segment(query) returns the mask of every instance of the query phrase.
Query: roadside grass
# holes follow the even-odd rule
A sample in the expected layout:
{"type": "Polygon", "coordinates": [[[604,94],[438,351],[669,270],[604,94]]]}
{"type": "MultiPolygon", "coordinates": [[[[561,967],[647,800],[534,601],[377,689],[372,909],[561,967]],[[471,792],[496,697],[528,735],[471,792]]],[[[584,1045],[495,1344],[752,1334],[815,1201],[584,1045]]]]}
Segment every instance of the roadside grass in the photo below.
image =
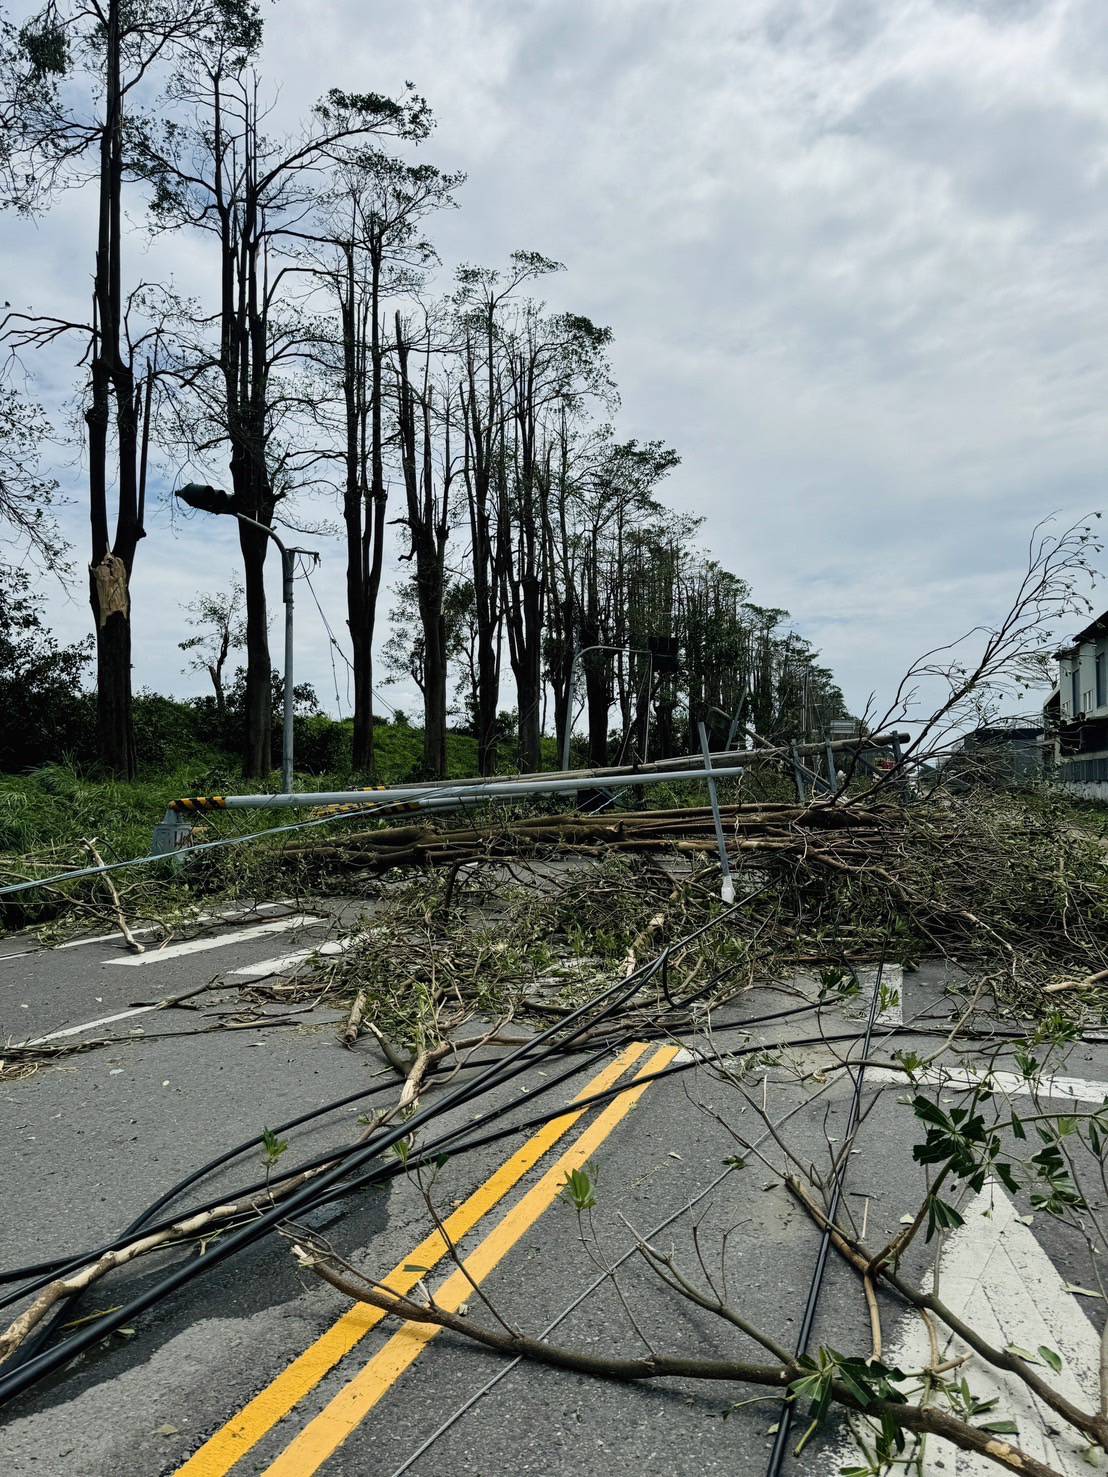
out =
{"type": "MultiPolygon", "coordinates": [[[[172,800],[187,795],[275,792],[280,786],[277,772],[264,781],[244,781],[236,756],[210,747],[157,772],[150,767],[131,783],[119,782],[83,773],[70,763],[50,764],[23,775],[0,775],[0,860],[10,864],[15,858],[57,858],[63,865],[75,863],[83,840],[95,837],[106,860],[141,855],[148,849],[152,830],[172,800]]],[[[374,780],[354,775],[349,767],[318,774],[296,773],[297,788],[306,792],[403,782],[418,777],[422,750],[422,731],[405,725],[379,725],[375,731],[377,764],[374,780]]],[[[448,735],[448,774],[457,778],[476,771],[476,743],[469,735],[448,735]]],[[[250,830],[268,823],[265,817],[251,814],[250,830]]]]}
{"type": "MultiPolygon", "coordinates": [[[[170,762],[146,765],[136,780],[126,784],[83,771],[71,762],[50,764],[24,774],[0,774],[0,886],[90,865],[89,841],[107,863],[147,855],[154,829],[173,800],[184,796],[277,792],[281,781],[276,771],[264,781],[244,781],[236,754],[195,744],[186,755],[175,754],[170,762]]],[[[172,869],[170,863],[113,874],[129,918],[173,920],[215,900],[244,901],[293,894],[298,890],[296,874],[279,855],[282,839],[275,838],[196,856],[186,869],[172,869]]],[[[101,923],[109,920],[111,901],[104,883],[95,879],[0,901],[0,934],[32,926],[46,928],[45,942],[89,922],[94,913],[101,923]]],[[[376,725],[374,774],[355,774],[349,765],[317,773],[297,770],[296,789],[307,793],[418,781],[422,774],[423,730],[403,722],[376,725]]],[[[198,818],[193,837],[198,842],[272,829],[309,816],[307,811],[245,811],[210,813],[198,818]]],[[[447,777],[462,778],[477,774],[477,742],[469,735],[451,732],[447,737],[447,777]]],[[[350,724],[329,721],[331,753],[348,751],[350,724]]],[[[547,767],[557,763],[556,746],[550,739],[543,746],[547,767]]],[[[503,769],[511,773],[511,747],[505,743],[503,769]]]]}

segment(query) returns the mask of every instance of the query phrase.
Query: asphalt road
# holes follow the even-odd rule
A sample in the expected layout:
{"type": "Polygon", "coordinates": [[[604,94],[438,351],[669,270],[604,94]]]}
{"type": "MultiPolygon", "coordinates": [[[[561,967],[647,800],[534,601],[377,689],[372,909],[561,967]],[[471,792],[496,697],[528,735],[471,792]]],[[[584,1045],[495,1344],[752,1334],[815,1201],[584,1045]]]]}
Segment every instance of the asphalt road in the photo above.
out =
{"type": "MultiPolygon", "coordinates": [[[[296,1263],[286,1240],[274,1236],[214,1269],[3,1411],[0,1469],[6,1476],[113,1473],[115,1477],[273,1473],[273,1477],[559,1473],[591,1475],[765,1472],[778,1407],[747,1387],[674,1380],[631,1386],[505,1360],[447,1332],[431,1336],[374,1319],[296,1263]]],[[[601,1275],[647,1233],[699,1282],[726,1274],[729,1299],[749,1322],[790,1347],[795,1340],[820,1236],[782,1184],[783,1150],[765,1132],[764,1111],[799,1168],[828,1166],[828,1147],[842,1140],[854,1085],[830,1045],[800,1047],[734,1085],[699,1065],[544,1132],[532,1129],[443,1165],[428,1192],[439,1213],[454,1216],[475,1288],[443,1256],[422,1276],[475,1320],[538,1334],[557,1320],[554,1341],[589,1352],[755,1358],[758,1350],[742,1332],[674,1294],[632,1253],[613,1279],[601,1275]],[[573,1166],[587,1166],[596,1183],[597,1208],[579,1216],[558,1192],[573,1166]]],[[[0,951],[0,1038],[115,1041],[0,1084],[0,1129],[6,1150],[0,1264],[11,1267],[70,1252],[116,1234],[151,1198],[204,1160],[262,1128],[367,1086],[396,1086],[371,1041],[349,1053],[338,1044],[335,1013],[321,1006],[279,1025],[241,1018],[243,970],[310,949],[358,928],[359,904],[350,901],[212,920],[189,939],[136,958],[110,940],[39,952],[8,941],[0,951]],[[203,986],[219,973],[221,986],[166,1010],[144,1007],[203,986]]],[[[1083,1244],[995,1188],[942,1263],[961,1300],[983,1299],[1007,1342],[1038,1339],[1064,1358],[1063,1378],[1089,1385],[1088,1350],[1104,1319],[1104,1301],[1066,1288],[1096,1290],[1083,1244]]],[[[872,1247],[885,1243],[919,1203],[924,1182],[910,1149],[922,1136],[896,1074],[869,1073],[844,1206],[872,1247]]],[[[429,1212],[417,1185],[402,1177],[314,1214],[309,1226],[370,1276],[428,1263],[429,1212]]],[[[830,1258],[811,1344],[869,1352],[871,1325],[855,1274],[830,1258]]],[[[692,1042],[652,1042],[589,1062],[557,1102],[594,1081],[631,1083],[636,1072],[677,1060],[692,1042]]],[[[932,1027],[949,1017],[938,969],[907,975],[889,1017],[932,1027]]],[[[182,1255],[168,1251],[115,1274],[80,1302],[75,1317],[119,1304],[182,1255]]],[[[292,1133],[284,1166],[349,1140],[357,1105],[292,1133]]],[[[835,1474],[852,1457],[841,1426],[830,1426],[784,1469],[835,1474]]],[[[1093,1096],[1108,1079],[1108,1045],[1074,1044],[1064,1070],[1093,1096]]],[[[717,1051],[744,1039],[733,1023],[790,1002],[778,992],[755,992],[715,1022],[717,1051]]],[[[505,1110],[552,1069],[535,1067],[483,1103],[448,1114],[447,1124],[473,1122],[491,1108],[505,1110]]],[[[225,1194],[260,1173],[256,1153],[204,1184],[204,1195],[225,1194]]],[[[881,1319],[887,1347],[911,1352],[912,1321],[888,1304],[881,1319]]],[[[1058,1470],[1087,1472],[1076,1444],[1045,1435],[1058,1470]]],[[[753,1033],[771,1047],[811,1032],[785,1021],[753,1033]]],[[[1098,1166],[1081,1165],[1089,1200],[1103,1212],[1106,1198],[1098,1166]]],[[[977,1471],[933,1445],[926,1470],[977,1471]]],[[[826,1033],[858,1028],[858,1005],[825,1017],[826,1033]]],[[[1017,1411],[1022,1441],[1040,1421],[1017,1411]]],[[[923,1276],[923,1246],[905,1266],[923,1276]]]]}

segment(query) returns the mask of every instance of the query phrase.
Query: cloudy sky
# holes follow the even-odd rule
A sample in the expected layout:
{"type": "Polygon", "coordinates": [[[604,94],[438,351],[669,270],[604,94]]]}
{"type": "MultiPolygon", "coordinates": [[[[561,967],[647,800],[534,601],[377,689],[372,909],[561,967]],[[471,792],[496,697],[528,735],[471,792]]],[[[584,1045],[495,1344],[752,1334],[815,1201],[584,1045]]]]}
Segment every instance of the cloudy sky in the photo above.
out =
{"type": "MultiPolygon", "coordinates": [[[[446,274],[458,260],[497,264],[514,248],[538,249],[568,265],[547,297],[612,327],[621,437],[666,438],[683,457],[667,488],[670,501],[704,517],[704,542],[719,560],[749,580],[760,603],[787,607],[836,672],[856,711],[873,691],[886,698],[916,653],[1000,612],[1017,579],[1032,524],[1052,511],[1067,519],[1103,505],[1108,431],[1108,191],[1108,17],[1102,0],[408,0],[278,0],[267,6],[263,70],[289,123],[326,87],[396,92],[410,78],[431,103],[439,125],[423,156],[469,175],[458,209],[433,226],[446,274]]],[[[181,673],[179,602],[227,581],[235,565],[233,534],[221,520],[174,522],[162,507],[139,554],[134,585],[138,683],[184,692],[201,686],[181,673]]],[[[86,291],[88,202],[72,194],[38,225],[0,219],[4,297],[45,310],[70,308],[86,291]]],[[[145,240],[136,213],[129,271],[201,285],[207,265],[197,244],[145,240]]],[[[301,673],[335,703],[326,639],[306,591],[299,605],[301,673]]],[[[83,580],[69,594],[44,586],[50,618],[67,637],[89,627],[83,580]]],[[[340,545],[323,539],[320,590],[336,631],[342,632],[340,545]]],[[[54,397],[73,371],[61,360],[41,368],[41,393],[54,397]]],[[[83,557],[86,528],[78,505],[65,518],[83,557]]],[[[59,477],[79,491],[79,470],[61,460],[59,477]]]]}

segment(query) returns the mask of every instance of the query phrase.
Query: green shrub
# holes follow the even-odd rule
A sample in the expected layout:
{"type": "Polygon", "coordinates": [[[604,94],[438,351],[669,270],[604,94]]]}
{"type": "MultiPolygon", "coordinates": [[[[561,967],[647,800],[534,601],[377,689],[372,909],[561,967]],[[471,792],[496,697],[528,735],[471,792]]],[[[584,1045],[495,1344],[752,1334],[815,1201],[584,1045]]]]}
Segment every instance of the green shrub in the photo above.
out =
{"type": "Polygon", "coordinates": [[[314,775],[348,771],[350,764],[351,725],[319,713],[306,716],[297,716],[294,721],[294,754],[296,771],[314,775]]]}

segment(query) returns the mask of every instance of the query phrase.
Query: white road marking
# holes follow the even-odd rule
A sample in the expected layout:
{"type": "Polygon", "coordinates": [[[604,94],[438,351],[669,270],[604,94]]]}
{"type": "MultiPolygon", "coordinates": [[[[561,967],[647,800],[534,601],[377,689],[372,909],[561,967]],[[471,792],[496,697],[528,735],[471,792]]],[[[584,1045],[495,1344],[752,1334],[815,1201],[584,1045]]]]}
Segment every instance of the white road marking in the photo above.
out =
{"type": "Polygon", "coordinates": [[[113,964],[125,967],[140,967],[250,941],[261,936],[287,931],[326,921],[319,915],[295,914],[252,928],[210,937],[192,939],[151,952],[107,961],[113,964]]]}
{"type": "MultiPolygon", "coordinates": [[[[51,953],[83,946],[107,942],[123,943],[121,934],[117,930],[110,933],[71,940],[58,945],[38,947],[0,956],[0,962],[41,953],[51,953]]],[[[260,904],[246,910],[239,908],[213,913],[199,915],[191,921],[195,924],[249,917],[253,913],[271,911],[275,908],[288,905],[292,900],[286,899],[272,903],[260,904]]],[[[131,930],[133,937],[140,938],[162,931],[162,925],[156,924],[131,930]]]]}
{"type": "MultiPolygon", "coordinates": [[[[958,1068],[931,1067],[916,1073],[916,1083],[941,1088],[963,1089],[975,1087],[987,1081],[992,1082],[998,1091],[1008,1094],[1031,1097],[1038,1096],[1101,1105],[1108,1097],[1108,1083],[1054,1075],[1031,1081],[1019,1074],[1001,1071],[989,1072],[958,1068]]],[[[912,1086],[906,1074],[890,1068],[867,1067],[865,1077],[866,1084],[873,1082],[893,1083],[907,1088],[912,1086]]]]}
{"type": "MultiPolygon", "coordinates": [[[[24,1046],[33,1046],[47,1043],[54,1040],[79,1035],[101,1026],[107,1025],[160,1008],[156,1003],[124,1010],[80,1025],[65,1028],[32,1038],[18,1044],[24,1046]]],[[[5,1049],[0,1045],[0,1054],[5,1049]]]]}
{"type": "Polygon", "coordinates": [[[344,954],[370,936],[365,933],[359,933],[343,939],[327,941],[315,947],[304,949],[258,962],[230,971],[231,976],[257,978],[284,972],[315,956],[331,957],[344,954]]]}
{"type": "MultiPolygon", "coordinates": [[[[1096,1410],[1098,1397],[1099,1335],[1002,1188],[992,1183],[963,1207],[964,1225],[948,1236],[940,1257],[938,1280],[939,1295],[985,1338],[1001,1348],[1012,1344],[1035,1353],[1042,1345],[1054,1351],[1065,1361],[1058,1375],[1044,1364],[1040,1371],[1056,1390],[1081,1407],[1096,1410]]],[[[1019,1426],[1017,1436],[1001,1437],[1069,1477],[1089,1477],[1082,1455],[1088,1444],[1026,1389],[1022,1382],[975,1357],[962,1371],[978,1399],[998,1398],[984,1420],[1012,1419],[1019,1426]]],[[[921,1370],[930,1362],[929,1342],[922,1318],[913,1312],[902,1318],[883,1352],[882,1361],[908,1371],[921,1370]]],[[[995,1477],[995,1464],[929,1436],[925,1448],[924,1473],[953,1472],[959,1477],[995,1477]]],[[[858,1459],[853,1440],[846,1435],[825,1457],[825,1470],[830,1476],[858,1459]]],[[[969,1352],[952,1335],[942,1350],[944,1360],[969,1352]]]]}

